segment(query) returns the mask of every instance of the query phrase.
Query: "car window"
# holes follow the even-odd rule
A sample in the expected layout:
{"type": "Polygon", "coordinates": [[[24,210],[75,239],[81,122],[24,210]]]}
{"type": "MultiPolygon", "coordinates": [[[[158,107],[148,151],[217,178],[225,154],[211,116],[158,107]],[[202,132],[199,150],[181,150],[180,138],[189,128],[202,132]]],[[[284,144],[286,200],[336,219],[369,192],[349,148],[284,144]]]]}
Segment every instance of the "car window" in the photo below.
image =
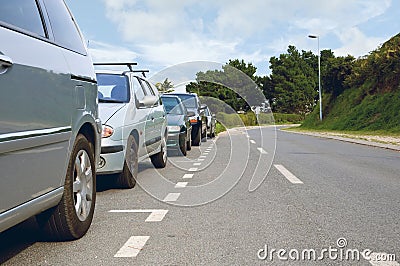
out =
{"type": "Polygon", "coordinates": [[[11,1],[2,1],[0,11],[0,20],[9,24],[30,32],[43,37],[46,37],[42,19],[36,0],[13,0],[11,1]]]}
{"type": "Polygon", "coordinates": [[[161,97],[163,102],[164,108],[167,114],[179,115],[183,115],[184,113],[184,111],[182,107],[179,103],[179,102],[176,98],[168,97],[161,97]]]}
{"type": "Polygon", "coordinates": [[[139,79],[146,94],[147,95],[153,95],[153,96],[155,95],[147,81],[143,79],[139,79]]]}
{"type": "Polygon", "coordinates": [[[46,0],[45,5],[48,12],[49,17],[54,37],[56,43],[66,48],[70,49],[74,51],[82,54],[86,54],[86,49],[84,45],[83,41],[77,26],[71,14],[65,4],[63,0],[46,0]]]}
{"type": "Polygon", "coordinates": [[[144,82],[147,86],[148,87],[150,92],[151,92],[151,95],[155,96],[156,95],[152,87],[149,83],[148,81],[144,80],[144,82]]]}
{"type": "Polygon", "coordinates": [[[99,102],[129,102],[130,96],[128,82],[128,78],[124,75],[110,74],[97,74],[98,94],[99,102]]]}
{"type": "Polygon", "coordinates": [[[193,95],[178,94],[175,96],[178,96],[182,101],[186,108],[197,108],[197,104],[196,97],[193,95]]]}
{"type": "Polygon", "coordinates": [[[142,100],[147,94],[147,92],[143,87],[140,79],[135,78],[133,79],[134,85],[134,89],[137,100],[142,100]]]}

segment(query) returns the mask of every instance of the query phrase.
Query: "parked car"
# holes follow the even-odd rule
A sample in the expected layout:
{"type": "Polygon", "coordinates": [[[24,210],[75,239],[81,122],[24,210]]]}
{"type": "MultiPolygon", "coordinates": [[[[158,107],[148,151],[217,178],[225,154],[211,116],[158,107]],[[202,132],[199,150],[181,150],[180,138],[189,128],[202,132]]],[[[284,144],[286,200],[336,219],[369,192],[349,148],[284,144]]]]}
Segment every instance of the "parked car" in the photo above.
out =
{"type": "Polygon", "coordinates": [[[173,95],[179,97],[189,112],[193,112],[195,114],[191,117],[190,121],[192,125],[192,132],[191,136],[192,140],[192,145],[196,146],[200,146],[202,139],[206,142],[207,132],[207,123],[206,118],[200,107],[200,102],[199,98],[196,93],[169,93],[166,95],[173,95]]]}
{"type": "MultiPolygon", "coordinates": [[[[132,64],[128,63],[129,71],[96,70],[98,86],[99,109],[100,117],[103,123],[101,150],[100,167],[97,171],[101,174],[112,174],[119,173],[116,182],[117,186],[124,188],[131,188],[135,186],[138,167],[138,162],[150,157],[153,164],[156,168],[162,168],[166,166],[167,160],[166,142],[168,133],[166,115],[157,90],[152,84],[132,70],[132,64]]],[[[110,65],[110,64],[95,64],[98,65],[110,65]]]]}
{"type": "Polygon", "coordinates": [[[44,230],[45,236],[55,240],[72,240],[82,237],[87,231],[92,221],[96,198],[96,166],[99,160],[101,123],[98,118],[96,76],[81,33],[63,0],[18,0],[16,1],[3,1],[0,5],[0,84],[1,91],[0,104],[1,119],[0,124],[0,232],[5,230],[35,215],[39,226],[44,230]]]}
{"type": "Polygon", "coordinates": [[[188,112],[186,108],[182,102],[179,97],[164,94],[161,97],[167,116],[168,134],[167,146],[170,148],[177,149],[185,156],[187,155],[187,150],[191,150],[191,138],[192,126],[190,121],[190,117],[195,115],[194,112],[188,112]]]}
{"type": "Polygon", "coordinates": [[[207,105],[203,104],[202,106],[201,104],[201,109],[204,113],[204,114],[207,119],[207,135],[211,138],[215,137],[216,121],[216,119],[215,114],[213,114],[207,105]]]}

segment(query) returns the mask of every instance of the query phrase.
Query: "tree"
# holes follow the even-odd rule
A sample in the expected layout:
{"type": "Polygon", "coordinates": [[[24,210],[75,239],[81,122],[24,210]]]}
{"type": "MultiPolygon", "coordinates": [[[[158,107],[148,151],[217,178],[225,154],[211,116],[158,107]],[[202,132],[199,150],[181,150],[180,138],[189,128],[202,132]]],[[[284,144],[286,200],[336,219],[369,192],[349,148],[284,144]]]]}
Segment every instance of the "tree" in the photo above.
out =
{"type": "Polygon", "coordinates": [[[261,90],[257,90],[255,83],[257,79],[255,75],[257,68],[251,63],[246,63],[242,60],[235,59],[230,61],[222,67],[222,70],[216,70],[196,73],[196,82],[191,83],[186,86],[187,91],[191,92],[195,92],[199,94],[199,96],[206,96],[216,98],[221,100],[232,107],[235,111],[242,110],[249,110],[251,105],[261,104],[264,100],[261,90]]]}
{"type": "Polygon", "coordinates": [[[274,111],[286,113],[293,113],[306,114],[312,111],[316,103],[316,98],[318,94],[317,86],[317,74],[313,66],[316,57],[310,52],[301,51],[303,52],[301,53],[293,46],[289,46],[286,54],[281,54],[278,58],[273,56],[270,60],[270,67],[272,71],[271,80],[275,99],[273,107],[274,111]]]}
{"type": "Polygon", "coordinates": [[[161,83],[159,82],[155,84],[155,85],[159,92],[164,93],[172,92],[173,91],[172,89],[174,86],[171,81],[167,80],[169,79],[167,78],[161,83]]]}

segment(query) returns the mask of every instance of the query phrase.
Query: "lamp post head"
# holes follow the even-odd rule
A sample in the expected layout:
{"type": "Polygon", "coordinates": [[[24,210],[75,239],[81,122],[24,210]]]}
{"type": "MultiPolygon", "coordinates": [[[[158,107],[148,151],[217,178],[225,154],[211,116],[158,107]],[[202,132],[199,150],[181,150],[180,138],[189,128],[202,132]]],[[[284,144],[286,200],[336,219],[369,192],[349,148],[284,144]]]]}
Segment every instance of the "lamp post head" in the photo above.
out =
{"type": "Polygon", "coordinates": [[[308,37],[313,39],[318,38],[320,37],[316,35],[308,35],[308,37]]]}

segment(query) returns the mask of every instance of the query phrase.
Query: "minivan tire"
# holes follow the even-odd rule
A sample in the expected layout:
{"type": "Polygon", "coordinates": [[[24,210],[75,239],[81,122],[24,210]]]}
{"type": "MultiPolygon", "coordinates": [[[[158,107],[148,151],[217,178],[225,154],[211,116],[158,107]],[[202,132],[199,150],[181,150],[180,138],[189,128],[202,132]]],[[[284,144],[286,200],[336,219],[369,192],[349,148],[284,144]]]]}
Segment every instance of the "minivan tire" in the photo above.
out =
{"type": "Polygon", "coordinates": [[[118,188],[125,189],[129,189],[133,188],[136,184],[136,180],[138,171],[138,147],[135,138],[131,134],[128,138],[127,145],[126,154],[124,162],[123,170],[122,171],[118,176],[116,180],[116,184],[118,188]]]}
{"type": "Polygon", "coordinates": [[[96,195],[96,170],[94,160],[94,151],[84,135],[78,133],[73,147],[68,165],[64,187],[64,192],[61,200],[56,207],[50,209],[38,215],[37,220],[40,227],[48,240],[62,241],[78,239],[85,235],[91,224],[95,207],[96,195]]]}

